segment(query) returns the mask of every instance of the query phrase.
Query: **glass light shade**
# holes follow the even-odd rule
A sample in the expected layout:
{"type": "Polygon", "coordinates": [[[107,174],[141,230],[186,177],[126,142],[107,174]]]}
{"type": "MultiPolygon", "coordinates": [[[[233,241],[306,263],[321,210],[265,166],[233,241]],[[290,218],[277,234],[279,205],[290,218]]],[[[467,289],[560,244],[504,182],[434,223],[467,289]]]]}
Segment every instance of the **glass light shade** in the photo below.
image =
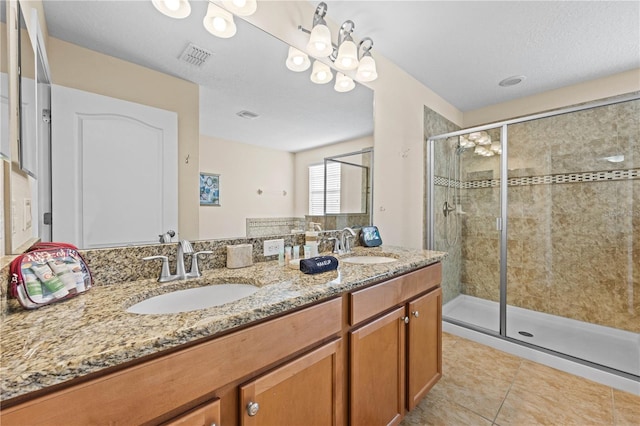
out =
{"type": "Polygon", "coordinates": [[[376,68],[376,64],[373,58],[369,55],[362,57],[358,66],[356,74],[356,78],[363,82],[367,82],[374,81],[378,77],[376,68]]]}
{"type": "Polygon", "coordinates": [[[333,52],[333,48],[331,40],[331,35],[328,27],[323,24],[318,24],[312,28],[309,41],[307,45],[307,52],[314,57],[324,57],[328,56],[333,52]]]}
{"type": "Polygon", "coordinates": [[[490,150],[495,153],[497,154],[501,154],[502,153],[501,146],[500,142],[493,142],[492,141],[490,150]]]}
{"type": "Polygon", "coordinates": [[[152,3],[156,9],[165,15],[174,18],[180,19],[185,18],[190,15],[191,9],[190,4],[188,0],[152,0],[152,3]]]}
{"type": "Polygon", "coordinates": [[[474,151],[475,154],[482,155],[486,152],[487,152],[486,148],[482,147],[484,146],[477,145],[474,151]]]}
{"type": "Polygon", "coordinates": [[[208,5],[207,13],[203,21],[204,28],[213,35],[222,38],[229,38],[235,35],[237,29],[232,14],[229,12],[210,2],[208,5]]]}
{"type": "Polygon", "coordinates": [[[257,0],[223,0],[222,2],[226,9],[235,14],[239,16],[247,16],[251,15],[256,12],[257,6],[257,0]]]}
{"type": "Polygon", "coordinates": [[[478,145],[490,145],[491,143],[491,138],[487,135],[483,135],[475,141],[478,145]]]}
{"type": "Polygon", "coordinates": [[[337,57],[335,61],[335,66],[342,70],[352,70],[358,68],[357,47],[353,41],[349,40],[345,40],[339,47],[337,57]]]}
{"type": "Polygon", "coordinates": [[[355,82],[351,78],[347,76],[342,73],[338,72],[336,75],[336,80],[334,88],[337,92],[347,92],[353,90],[355,87],[355,82]]]}
{"type": "Polygon", "coordinates": [[[482,136],[482,133],[480,132],[473,132],[469,134],[468,139],[472,141],[476,141],[478,139],[482,136]]]}
{"type": "Polygon", "coordinates": [[[327,83],[333,79],[333,75],[329,66],[317,60],[313,64],[312,72],[310,77],[311,81],[317,84],[323,84],[327,83]]]}
{"type": "Polygon", "coordinates": [[[462,135],[460,138],[460,146],[464,148],[470,148],[475,146],[475,142],[471,141],[462,135]]]}
{"type": "Polygon", "coordinates": [[[309,59],[308,55],[295,48],[291,46],[289,47],[288,56],[286,61],[286,65],[289,70],[297,72],[301,72],[306,70],[310,67],[311,63],[309,59]]]}

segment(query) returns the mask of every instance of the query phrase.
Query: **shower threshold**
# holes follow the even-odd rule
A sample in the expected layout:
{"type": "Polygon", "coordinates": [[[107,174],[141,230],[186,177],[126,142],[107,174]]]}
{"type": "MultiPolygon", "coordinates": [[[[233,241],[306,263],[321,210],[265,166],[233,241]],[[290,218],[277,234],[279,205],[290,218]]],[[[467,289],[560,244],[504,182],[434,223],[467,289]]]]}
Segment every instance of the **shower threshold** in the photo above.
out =
{"type": "MultiPolygon", "coordinates": [[[[597,364],[640,377],[640,334],[621,330],[507,305],[507,336],[514,339],[597,364]]],[[[499,303],[465,295],[460,295],[443,306],[443,317],[481,327],[497,333],[499,329],[499,303]]]]}

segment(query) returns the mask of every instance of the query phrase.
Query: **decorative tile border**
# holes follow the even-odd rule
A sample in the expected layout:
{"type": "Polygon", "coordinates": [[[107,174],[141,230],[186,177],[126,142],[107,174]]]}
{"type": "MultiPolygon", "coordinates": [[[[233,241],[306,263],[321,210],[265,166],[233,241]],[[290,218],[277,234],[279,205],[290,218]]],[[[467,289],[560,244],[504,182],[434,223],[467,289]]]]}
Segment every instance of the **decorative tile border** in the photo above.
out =
{"type": "MultiPolygon", "coordinates": [[[[624,180],[640,179],[640,169],[632,169],[628,170],[621,170],[577,173],[559,174],[527,177],[509,178],[507,182],[509,186],[524,186],[546,184],[576,183],[583,182],[617,181],[624,180]]],[[[500,185],[500,179],[489,179],[465,182],[458,182],[442,177],[435,177],[435,185],[447,187],[445,186],[467,189],[497,187],[500,185]]]]}

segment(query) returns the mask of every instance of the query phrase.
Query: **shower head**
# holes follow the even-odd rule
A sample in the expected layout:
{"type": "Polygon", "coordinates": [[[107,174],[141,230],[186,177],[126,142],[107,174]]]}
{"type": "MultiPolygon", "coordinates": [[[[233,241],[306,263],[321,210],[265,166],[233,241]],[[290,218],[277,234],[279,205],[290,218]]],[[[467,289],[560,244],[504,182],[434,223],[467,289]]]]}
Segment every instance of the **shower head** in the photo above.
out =
{"type": "Polygon", "coordinates": [[[470,147],[466,147],[459,145],[456,148],[456,154],[459,156],[464,152],[469,149],[470,149],[470,147]]]}

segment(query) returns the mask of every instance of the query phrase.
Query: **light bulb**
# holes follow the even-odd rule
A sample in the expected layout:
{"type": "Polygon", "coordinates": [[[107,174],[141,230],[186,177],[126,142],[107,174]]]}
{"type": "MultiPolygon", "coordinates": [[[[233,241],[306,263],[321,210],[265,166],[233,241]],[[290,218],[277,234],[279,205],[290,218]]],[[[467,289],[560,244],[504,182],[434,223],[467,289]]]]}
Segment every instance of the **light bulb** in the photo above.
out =
{"type": "Polygon", "coordinates": [[[224,7],[229,11],[239,16],[248,16],[253,14],[257,9],[257,4],[256,0],[222,0],[224,7]]]}
{"type": "Polygon", "coordinates": [[[179,9],[180,5],[180,0],[164,0],[165,7],[169,10],[173,11],[177,11],[179,9]]]}
{"type": "Polygon", "coordinates": [[[287,68],[292,71],[296,72],[300,72],[304,71],[310,67],[310,61],[308,55],[290,45],[287,58],[286,63],[287,68]]]}
{"type": "Polygon", "coordinates": [[[337,68],[344,70],[351,70],[355,69],[358,65],[357,52],[357,48],[354,42],[350,40],[343,41],[338,50],[338,53],[335,64],[337,68]]]}
{"type": "Polygon", "coordinates": [[[323,24],[318,24],[312,29],[307,47],[307,51],[313,56],[318,57],[325,57],[330,55],[333,51],[333,47],[331,44],[331,37],[330,32],[327,26],[323,24]]]}
{"type": "Polygon", "coordinates": [[[360,81],[368,82],[373,81],[378,78],[376,67],[376,65],[374,60],[371,56],[367,55],[362,57],[359,64],[357,69],[356,76],[360,81]]]}
{"type": "Polygon", "coordinates": [[[323,84],[327,83],[333,79],[333,75],[329,66],[317,60],[313,64],[312,72],[310,77],[311,81],[317,84],[323,84]]]}
{"type": "Polygon", "coordinates": [[[227,24],[226,21],[222,18],[217,16],[213,18],[213,20],[212,24],[215,29],[221,32],[222,32],[227,28],[227,24]]]}

